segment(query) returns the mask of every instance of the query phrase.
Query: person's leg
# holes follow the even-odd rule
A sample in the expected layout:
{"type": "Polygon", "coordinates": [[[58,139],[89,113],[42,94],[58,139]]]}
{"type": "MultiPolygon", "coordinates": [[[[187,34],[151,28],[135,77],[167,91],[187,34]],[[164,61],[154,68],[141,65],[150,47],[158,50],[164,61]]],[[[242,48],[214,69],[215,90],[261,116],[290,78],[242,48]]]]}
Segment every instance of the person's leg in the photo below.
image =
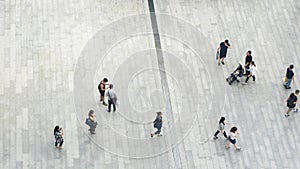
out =
{"type": "Polygon", "coordinates": [[[290,87],[292,80],[293,79],[288,79],[287,83],[285,85],[286,89],[290,89],[292,87],[290,87]]]}
{"type": "Polygon", "coordinates": [[[116,111],[116,107],[115,102],[112,101],[113,109],[114,113],[116,111]]]}
{"type": "Polygon", "coordinates": [[[253,81],[255,82],[255,76],[252,76],[253,81]]]}
{"type": "Polygon", "coordinates": [[[64,139],[62,138],[60,140],[60,144],[59,146],[61,149],[64,142],[64,139]]]}
{"type": "Polygon", "coordinates": [[[111,107],[112,103],[109,99],[108,101],[108,110],[106,111],[110,112],[111,111],[111,107]]]}
{"type": "Polygon", "coordinates": [[[225,57],[222,57],[222,60],[221,62],[224,66],[225,62],[224,61],[225,57]]]}
{"type": "Polygon", "coordinates": [[[285,116],[286,117],[291,116],[289,115],[290,111],[294,108],[289,108],[286,113],[285,116]]]}
{"type": "Polygon", "coordinates": [[[229,138],[226,143],[225,148],[231,148],[229,146],[230,142],[229,138]]]}
{"type": "Polygon", "coordinates": [[[227,134],[225,130],[223,128],[222,132],[225,138],[227,138],[227,134]]]}
{"type": "Polygon", "coordinates": [[[235,142],[234,146],[236,150],[240,150],[241,148],[237,146],[237,144],[235,142]]]}
{"type": "Polygon", "coordinates": [[[249,79],[249,77],[248,75],[245,81],[245,83],[247,83],[249,79]]]}
{"type": "Polygon", "coordinates": [[[217,136],[220,132],[221,131],[217,130],[214,135],[214,139],[215,139],[219,138],[217,136]]]}
{"type": "Polygon", "coordinates": [[[55,147],[59,146],[58,145],[58,140],[59,139],[55,138],[55,147]]]}

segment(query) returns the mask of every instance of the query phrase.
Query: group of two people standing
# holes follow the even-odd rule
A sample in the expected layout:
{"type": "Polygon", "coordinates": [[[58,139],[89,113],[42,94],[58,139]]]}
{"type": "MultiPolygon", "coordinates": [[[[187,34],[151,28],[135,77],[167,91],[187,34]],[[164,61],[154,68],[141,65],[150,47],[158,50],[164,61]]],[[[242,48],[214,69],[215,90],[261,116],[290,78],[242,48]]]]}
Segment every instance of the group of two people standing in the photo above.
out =
{"type": "MultiPolygon", "coordinates": [[[[254,61],[252,59],[252,53],[249,49],[246,54],[244,67],[245,71],[246,79],[242,84],[246,85],[250,77],[252,77],[252,78],[255,83],[256,70],[257,71],[256,65],[254,61]]],[[[225,65],[224,59],[226,58],[227,54],[228,47],[230,50],[231,48],[231,44],[230,46],[229,40],[225,40],[224,42],[221,42],[217,49],[217,56],[218,64],[219,66],[221,62],[223,66],[224,65],[225,65]]]]}
{"type": "Polygon", "coordinates": [[[107,112],[110,112],[111,110],[111,106],[113,106],[113,112],[117,111],[116,110],[117,100],[117,96],[114,90],[113,89],[113,84],[109,84],[107,78],[103,78],[100,82],[98,86],[98,88],[100,95],[100,101],[103,105],[108,106],[107,112]],[[105,93],[108,98],[108,105],[105,101],[105,93]],[[106,87],[107,86],[109,87],[106,87]]]}

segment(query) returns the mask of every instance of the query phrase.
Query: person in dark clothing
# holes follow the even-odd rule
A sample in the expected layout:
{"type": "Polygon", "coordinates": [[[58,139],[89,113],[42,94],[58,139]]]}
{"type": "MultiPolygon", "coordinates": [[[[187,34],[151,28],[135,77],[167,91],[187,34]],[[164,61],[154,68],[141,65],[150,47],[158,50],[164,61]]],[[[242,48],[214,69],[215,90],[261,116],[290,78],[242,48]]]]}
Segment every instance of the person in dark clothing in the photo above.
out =
{"type": "Polygon", "coordinates": [[[252,60],[252,54],[251,56],[252,53],[249,49],[246,54],[245,61],[245,65],[244,65],[246,77],[247,76],[251,75],[250,74],[250,67],[252,60]]]}
{"type": "Polygon", "coordinates": [[[219,54],[218,61],[218,65],[220,65],[220,61],[223,65],[225,64],[224,60],[226,57],[227,53],[227,49],[232,47],[231,46],[229,43],[229,40],[225,40],[225,41],[220,43],[219,47],[217,49],[217,53],[219,54]]]}
{"type": "Polygon", "coordinates": [[[93,110],[90,110],[88,114],[88,118],[86,118],[86,122],[85,122],[90,128],[89,130],[91,134],[96,134],[95,131],[96,128],[98,124],[96,120],[96,118],[95,114],[93,110]]]}
{"type": "Polygon", "coordinates": [[[108,81],[107,77],[106,79],[105,77],[103,80],[102,79],[98,86],[98,89],[100,93],[100,102],[104,103],[102,104],[106,106],[108,104],[106,104],[104,99],[105,93],[105,88],[106,90],[105,86],[108,81]]]}
{"type": "Polygon", "coordinates": [[[55,143],[55,147],[56,147],[60,149],[62,149],[62,146],[64,142],[63,136],[64,134],[63,129],[57,125],[57,127],[56,125],[54,129],[55,143]]]}
{"type": "Polygon", "coordinates": [[[298,93],[299,95],[299,90],[294,91],[296,92],[290,94],[289,98],[287,100],[287,104],[288,110],[285,115],[285,117],[291,116],[289,114],[291,110],[294,110],[294,113],[298,112],[298,109],[296,109],[297,99],[298,93]]]}
{"type": "Polygon", "coordinates": [[[162,113],[161,112],[157,112],[157,114],[156,118],[153,123],[154,123],[154,128],[157,128],[157,131],[155,133],[151,133],[151,137],[155,136],[153,135],[163,136],[159,133],[161,133],[162,123],[162,113]]]}
{"type": "Polygon", "coordinates": [[[287,69],[286,73],[286,77],[287,81],[285,85],[284,85],[286,89],[291,89],[291,87],[290,87],[292,80],[293,82],[294,83],[295,83],[294,76],[294,71],[293,73],[294,65],[290,65],[287,69]]]}
{"type": "Polygon", "coordinates": [[[227,135],[225,129],[225,124],[229,124],[225,119],[225,117],[221,117],[219,121],[218,128],[219,129],[215,132],[214,137],[215,140],[219,138],[217,136],[220,132],[225,136],[223,137],[227,138],[227,135]]]}

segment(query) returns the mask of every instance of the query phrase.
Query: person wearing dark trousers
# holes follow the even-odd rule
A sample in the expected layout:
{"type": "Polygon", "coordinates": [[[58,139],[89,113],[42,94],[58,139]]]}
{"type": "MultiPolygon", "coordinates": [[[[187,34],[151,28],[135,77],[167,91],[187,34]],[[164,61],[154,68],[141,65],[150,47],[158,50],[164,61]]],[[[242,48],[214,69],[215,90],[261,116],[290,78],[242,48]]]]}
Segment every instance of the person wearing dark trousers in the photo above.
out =
{"type": "Polygon", "coordinates": [[[227,53],[227,49],[232,47],[231,46],[229,43],[229,40],[225,40],[225,41],[220,43],[219,47],[217,49],[217,53],[219,54],[218,61],[218,65],[220,65],[220,61],[223,65],[225,64],[224,60],[226,57],[227,53]]]}
{"type": "Polygon", "coordinates": [[[64,148],[62,146],[64,142],[63,136],[64,134],[63,129],[57,125],[57,127],[56,125],[54,129],[55,143],[55,147],[59,148],[60,149],[64,148]]]}
{"type": "Polygon", "coordinates": [[[255,81],[256,73],[257,69],[254,61],[252,61],[250,67],[250,72],[249,76],[248,74],[246,79],[245,82],[241,83],[244,85],[247,84],[248,81],[251,76],[253,80],[254,83],[255,81]]]}
{"type": "Polygon", "coordinates": [[[153,135],[163,136],[159,133],[161,133],[162,123],[162,113],[161,112],[157,112],[157,114],[156,118],[153,123],[154,123],[154,128],[158,129],[157,130],[155,133],[151,133],[151,137],[155,136],[153,135]]]}
{"type": "Polygon", "coordinates": [[[86,122],[85,123],[91,128],[87,129],[89,130],[91,134],[96,134],[95,131],[96,128],[98,124],[96,120],[96,116],[95,115],[94,110],[90,110],[88,114],[88,118],[86,118],[86,122]]]}
{"type": "Polygon", "coordinates": [[[289,114],[291,110],[294,110],[294,113],[297,113],[298,111],[298,109],[296,107],[297,101],[297,97],[299,93],[299,90],[294,91],[296,92],[290,94],[287,100],[287,105],[288,109],[286,113],[285,112],[285,117],[289,117],[290,116],[289,114]]]}
{"type": "Polygon", "coordinates": [[[291,89],[291,87],[290,87],[292,80],[293,82],[294,83],[295,83],[294,76],[294,71],[293,73],[294,65],[290,65],[287,69],[286,73],[286,77],[287,81],[285,85],[284,85],[286,89],[291,89]]]}
{"type": "Polygon", "coordinates": [[[103,78],[103,81],[102,79],[98,86],[98,88],[100,95],[100,102],[104,103],[102,104],[106,106],[108,104],[106,104],[104,99],[105,93],[105,91],[106,87],[105,87],[108,81],[108,79],[107,78],[103,78]]]}
{"type": "Polygon", "coordinates": [[[111,110],[111,104],[113,107],[113,112],[117,111],[116,110],[117,97],[116,94],[113,89],[113,84],[110,84],[109,87],[109,89],[106,94],[108,98],[108,110],[106,111],[110,112],[111,110]]]}
{"type": "Polygon", "coordinates": [[[251,56],[252,53],[249,49],[246,54],[245,61],[245,65],[244,65],[246,77],[247,76],[251,75],[250,74],[250,67],[252,60],[252,54],[251,56]]]}
{"type": "Polygon", "coordinates": [[[225,119],[225,117],[221,117],[219,121],[218,128],[219,129],[215,132],[214,137],[215,140],[219,138],[218,137],[217,135],[221,132],[224,136],[226,139],[227,137],[227,135],[225,129],[225,124],[229,124],[225,119]]]}
{"type": "Polygon", "coordinates": [[[230,136],[229,134],[228,140],[225,147],[226,149],[230,148],[229,145],[230,143],[233,144],[236,150],[241,150],[241,148],[237,146],[236,141],[237,137],[239,133],[237,127],[232,127],[230,131],[230,136]]]}

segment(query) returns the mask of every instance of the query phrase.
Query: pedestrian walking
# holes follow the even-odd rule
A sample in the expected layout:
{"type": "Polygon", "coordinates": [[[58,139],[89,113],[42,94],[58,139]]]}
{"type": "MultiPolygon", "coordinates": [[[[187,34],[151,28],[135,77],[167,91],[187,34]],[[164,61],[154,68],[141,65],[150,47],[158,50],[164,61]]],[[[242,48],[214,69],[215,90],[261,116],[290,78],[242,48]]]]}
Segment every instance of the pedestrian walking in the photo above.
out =
{"type": "Polygon", "coordinates": [[[108,80],[107,78],[103,78],[103,80],[101,80],[98,86],[98,89],[100,93],[100,102],[104,103],[102,104],[106,106],[108,104],[106,104],[104,99],[106,87],[105,88],[106,84],[107,86],[108,80]]]}
{"type": "Polygon", "coordinates": [[[290,94],[287,100],[287,105],[288,109],[285,115],[285,117],[291,116],[289,114],[291,110],[293,110],[295,114],[296,112],[297,114],[298,110],[296,107],[297,101],[297,97],[299,93],[299,92],[298,88],[295,92],[290,94]]]}
{"type": "Polygon", "coordinates": [[[285,88],[287,89],[291,89],[291,85],[290,87],[292,80],[294,84],[295,83],[294,76],[294,71],[293,73],[294,65],[290,65],[287,69],[286,73],[286,77],[287,81],[285,85],[284,83],[285,88]]]}
{"type": "Polygon", "coordinates": [[[109,89],[106,94],[106,95],[108,98],[108,108],[107,112],[110,112],[111,110],[111,105],[113,105],[113,112],[117,111],[116,110],[117,98],[116,94],[113,89],[113,84],[111,84],[109,85],[109,89]]]}
{"type": "Polygon", "coordinates": [[[55,126],[54,130],[55,142],[55,147],[60,149],[64,148],[62,146],[64,142],[64,141],[63,137],[64,133],[63,129],[59,126],[57,126],[59,125],[55,126]]]}
{"type": "Polygon", "coordinates": [[[249,76],[250,74],[250,67],[252,60],[252,55],[250,54],[252,54],[251,50],[248,50],[246,54],[245,61],[245,66],[244,64],[245,71],[245,75],[249,76]]]}
{"type": "Polygon", "coordinates": [[[229,145],[230,143],[233,144],[236,150],[241,150],[241,148],[237,146],[236,142],[238,134],[239,134],[238,129],[237,127],[232,127],[230,130],[230,134],[228,138],[228,140],[225,147],[226,149],[230,148],[229,145]]]}
{"type": "Polygon", "coordinates": [[[94,110],[90,110],[88,114],[88,118],[87,116],[86,121],[85,123],[91,128],[87,129],[89,130],[91,134],[96,134],[95,131],[96,128],[98,124],[96,120],[96,116],[94,112],[94,110]]]}
{"type": "Polygon", "coordinates": [[[257,68],[254,61],[252,61],[250,67],[250,74],[246,76],[248,77],[246,78],[245,82],[242,83],[243,85],[247,84],[248,81],[251,76],[253,80],[253,82],[255,82],[256,76],[257,68]]]}
{"type": "Polygon", "coordinates": [[[153,135],[163,136],[159,133],[161,133],[162,123],[162,113],[161,112],[157,112],[156,118],[155,119],[153,123],[154,123],[154,128],[158,129],[157,130],[155,133],[151,133],[151,137],[155,136],[153,135]]]}
{"type": "Polygon", "coordinates": [[[229,40],[225,40],[224,42],[221,42],[217,49],[217,56],[219,56],[218,59],[218,65],[220,65],[220,61],[223,65],[225,64],[224,59],[225,59],[227,54],[227,50],[228,48],[231,49],[231,45],[229,44],[229,40]]]}
{"type": "Polygon", "coordinates": [[[225,124],[229,124],[230,123],[226,121],[225,118],[226,117],[221,117],[218,124],[218,128],[214,135],[214,138],[215,140],[219,138],[218,137],[217,135],[221,132],[225,138],[227,138],[227,134],[225,130],[225,124]]]}

